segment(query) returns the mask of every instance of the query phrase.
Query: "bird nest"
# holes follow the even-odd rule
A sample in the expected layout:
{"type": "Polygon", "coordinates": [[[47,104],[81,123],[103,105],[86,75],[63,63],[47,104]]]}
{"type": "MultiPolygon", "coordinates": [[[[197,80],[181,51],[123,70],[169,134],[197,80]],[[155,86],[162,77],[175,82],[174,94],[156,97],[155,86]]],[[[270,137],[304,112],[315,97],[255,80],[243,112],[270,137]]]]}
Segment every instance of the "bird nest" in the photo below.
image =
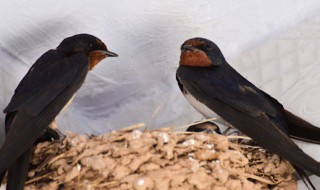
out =
{"type": "Polygon", "coordinates": [[[183,132],[175,132],[170,129],[163,129],[147,131],[139,131],[140,125],[98,136],[90,137],[69,133],[63,142],[59,141],[41,143],[36,146],[33,154],[25,190],[42,189],[109,189],[113,190],[124,189],[150,190],[155,189],[164,190],[168,189],[181,190],[191,189],[196,190],[200,189],[227,190],[246,190],[250,189],[263,190],[271,189],[278,190],[293,190],[298,188],[292,176],[293,170],[288,162],[280,159],[277,155],[272,154],[259,147],[248,145],[248,143],[238,143],[240,137],[230,137],[214,134],[183,132]]]}

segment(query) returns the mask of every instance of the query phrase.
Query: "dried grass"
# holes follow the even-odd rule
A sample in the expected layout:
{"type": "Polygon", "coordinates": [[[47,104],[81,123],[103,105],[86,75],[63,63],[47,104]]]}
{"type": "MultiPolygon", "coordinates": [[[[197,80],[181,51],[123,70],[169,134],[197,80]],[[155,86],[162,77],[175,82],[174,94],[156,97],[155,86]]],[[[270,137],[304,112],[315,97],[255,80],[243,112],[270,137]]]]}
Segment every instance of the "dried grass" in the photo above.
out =
{"type": "Polygon", "coordinates": [[[250,189],[261,190],[273,189],[278,190],[293,190],[298,188],[292,176],[293,170],[290,164],[286,161],[282,160],[276,155],[271,154],[259,147],[251,145],[247,138],[241,137],[227,137],[215,134],[195,133],[178,133],[168,129],[145,131],[138,130],[144,125],[141,124],[107,134],[88,138],[82,135],[68,133],[66,138],[62,143],[58,141],[52,142],[45,142],[37,145],[33,154],[25,190],[42,189],[109,189],[113,190],[120,189],[127,189],[146,190],[157,189],[162,190],[171,189],[178,190],[197,189],[228,190],[246,190],[250,189]],[[247,143],[238,143],[243,140],[247,143]]]}

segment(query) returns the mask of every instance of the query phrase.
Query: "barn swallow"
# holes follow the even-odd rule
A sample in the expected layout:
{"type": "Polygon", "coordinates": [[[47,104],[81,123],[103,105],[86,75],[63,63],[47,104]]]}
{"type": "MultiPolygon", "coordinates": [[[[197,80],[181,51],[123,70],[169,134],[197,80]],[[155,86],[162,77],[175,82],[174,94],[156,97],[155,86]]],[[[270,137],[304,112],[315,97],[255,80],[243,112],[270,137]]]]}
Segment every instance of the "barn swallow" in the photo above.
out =
{"type": "Polygon", "coordinates": [[[179,65],[176,75],[179,87],[188,101],[201,113],[208,118],[217,117],[221,122],[230,124],[270,151],[289,161],[296,169],[304,180],[308,180],[309,185],[314,189],[313,185],[307,177],[306,170],[320,177],[320,164],[315,160],[301,150],[289,137],[297,138],[302,140],[320,143],[320,129],[286,110],[278,101],[258,88],[239,74],[239,73],[228,64],[218,46],[211,41],[203,38],[195,38],[185,41],[181,47],[181,53],[179,65]]]}
{"type": "Polygon", "coordinates": [[[7,189],[19,190],[23,189],[28,169],[31,150],[34,143],[40,138],[46,138],[45,136],[53,132],[48,126],[53,122],[55,118],[64,107],[69,104],[76,92],[82,85],[89,70],[90,70],[102,60],[107,57],[117,57],[115,53],[108,51],[107,47],[101,40],[94,36],[87,34],[79,34],[64,39],[56,49],[49,50],[45,53],[35,62],[16,88],[13,97],[4,111],[6,115],[5,127],[7,132],[5,141],[0,150],[0,172],[3,176],[8,169],[7,185],[7,189]]]}

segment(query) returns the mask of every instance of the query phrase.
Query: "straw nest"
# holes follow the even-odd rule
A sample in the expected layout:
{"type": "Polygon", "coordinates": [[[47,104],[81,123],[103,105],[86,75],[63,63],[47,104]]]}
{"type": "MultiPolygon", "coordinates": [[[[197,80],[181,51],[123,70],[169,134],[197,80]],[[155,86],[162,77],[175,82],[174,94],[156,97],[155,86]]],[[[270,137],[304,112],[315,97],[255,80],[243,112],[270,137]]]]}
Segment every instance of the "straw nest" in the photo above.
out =
{"type": "Polygon", "coordinates": [[[45,142],[37,145],[32,156],[26,187],[27,190],[40,189],[123,189],[150,190],[155,189],[164,190],[171,189],[178,190],[197,189],[214,190],[246,190],[250,189],[261,190],[271,189],[278,190],[293,190],[298,188],[292,176],[293,170],[290,164],[286,161],[282,160],[276,155],[268,153],[264,149],[248,144],[248,140],[244,143],[239,143],[240,137],[227,137],[215,134],[180,132],[175,132],[170,129],[163,129],[148,131],[139,130],[142,124],[99,136],[90,137],[69,133],[64,141],[45,142]]]}

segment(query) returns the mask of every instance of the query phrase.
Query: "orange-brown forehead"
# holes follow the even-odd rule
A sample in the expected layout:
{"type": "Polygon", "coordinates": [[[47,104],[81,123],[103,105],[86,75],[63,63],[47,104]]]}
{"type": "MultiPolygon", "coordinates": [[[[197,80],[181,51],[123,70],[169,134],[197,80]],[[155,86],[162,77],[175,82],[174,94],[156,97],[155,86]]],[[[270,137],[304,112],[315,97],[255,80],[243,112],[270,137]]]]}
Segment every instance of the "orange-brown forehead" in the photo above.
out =
{"type": "Polygon", "coordinates": [[[189,45],[194,47],[198,47],[204,45],[205,42],[200,41],[196,39],[190,39],[192,40],[188,40],[183,44],[185,45],[189,45]]]}

